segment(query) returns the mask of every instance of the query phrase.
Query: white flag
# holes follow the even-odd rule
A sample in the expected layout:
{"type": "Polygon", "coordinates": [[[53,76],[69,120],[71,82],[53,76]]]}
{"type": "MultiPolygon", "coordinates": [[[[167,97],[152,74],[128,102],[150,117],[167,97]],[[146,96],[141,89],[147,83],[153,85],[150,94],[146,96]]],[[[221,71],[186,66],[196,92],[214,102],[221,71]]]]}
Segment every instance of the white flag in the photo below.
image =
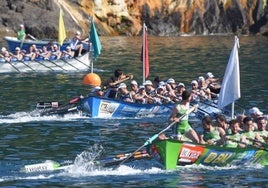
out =
{"type": "Polygon", "coordinates": [[[224,76],[220,92],[218,102],[218,107],[221,109],[233,102],[241,97],[240,88],[240,77],[239,62],[238,51],[239,45],[239,41],[238,37],[235,37],[235,41],[234,44],[228,63],[224,76]]]}

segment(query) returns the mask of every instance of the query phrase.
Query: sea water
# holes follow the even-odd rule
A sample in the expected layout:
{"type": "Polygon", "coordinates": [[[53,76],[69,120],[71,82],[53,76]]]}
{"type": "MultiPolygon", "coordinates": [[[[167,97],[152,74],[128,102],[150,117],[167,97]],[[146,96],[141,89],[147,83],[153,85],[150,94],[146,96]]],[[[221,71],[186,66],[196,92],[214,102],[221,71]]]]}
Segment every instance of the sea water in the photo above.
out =
{"type": "MultiPolygon", "coordinates": [[[[209,167],[201,166],[181,167],[176,170],[169,171],[163,170],[155,160],[142,160],[126,163],[115,169],[90,165],[90,161],[109,157],[124,153],[131,153],[144,144],[146,140],[163,129],[168,123],[138,119],[94,119],[78,115],[39,117],[34,112],[37,102],[46,101],[58,101],[66,105],[73,97],[82,95],[86,96],[88,92],[82,84],[83,76],[89,72],[71,73],[38,73],[9,73],[0,75],[0,187],[7,187],[143,187],[268,187],[268,168],[257,165],[234,166],[228,167],[209,167]],[[23,169],[24,165],[42,163],[48,160],[52,160],[64,164],[75,163],[71,167],[61,171],[26,173],[23,169]]],[[[189,88],[192,80],[211,72],[217,77],[223,76],[233,46],[234,36],[195,36],[173,37],[149,37],[149,48],[150,74],[148,79],[153,80],[155,76],[159,76],[162,81],[173,77],[177,83],[182,82],[189,88]]],[[[259,36],[240,36],[240,47],[239,51],[241,84],[241,97],[237,102],[235,108],[241,108],[247,113],[249,108],[256,106],[267,115],[268,90],[267,85],[268,76],[267,51],[268,38],[259,36]]],[[[103,50],[99,58],[93,63],[95,68],[103,71],[96,72],[104,81],[113,75],[113,71],[118,68],[122,69],[125,73],[132,73],[138,83],[142,83],[142,64],[140,60],[141,44],[141,37],[101,37],[103,50]]],[[[2,46],[6,45],[3,41],[2,46]]]]}

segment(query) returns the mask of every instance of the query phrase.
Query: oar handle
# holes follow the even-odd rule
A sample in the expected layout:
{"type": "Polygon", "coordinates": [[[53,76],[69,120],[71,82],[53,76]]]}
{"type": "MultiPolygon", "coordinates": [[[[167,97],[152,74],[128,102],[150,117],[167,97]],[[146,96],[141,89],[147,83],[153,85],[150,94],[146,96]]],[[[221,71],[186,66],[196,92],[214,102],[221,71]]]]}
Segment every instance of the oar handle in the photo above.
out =
{"type": "Polygon", "coordinates": [[[125,81],[133,78],[133,74],[132,76],[126,75],[126,77],[121,80],[116,81],[112,83],[110,83],[110,86],[114,86],[125,81]]]}

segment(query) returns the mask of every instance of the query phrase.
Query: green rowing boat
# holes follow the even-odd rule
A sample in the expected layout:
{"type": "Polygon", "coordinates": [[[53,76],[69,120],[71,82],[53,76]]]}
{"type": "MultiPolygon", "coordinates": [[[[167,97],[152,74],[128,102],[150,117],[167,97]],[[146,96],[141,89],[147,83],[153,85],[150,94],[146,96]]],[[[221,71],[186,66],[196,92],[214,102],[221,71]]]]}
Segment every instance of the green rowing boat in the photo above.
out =
{"type": "Polygon", "coordinates": [[[217,146],[205,145],[201,145],[193,143],[187,142],[180,142],[182,141],[167,139],[169,140],[157,140],[151,145],[150,150],[151,155],[158,160],[159,160],[165,169],[174,169],[180,166],[190,165],[195,164],[200,164],[208,166],[228,166],[237,165],[254,164],[258,164],[266,166],[268,165],[268,150],[264,149],[259,149],[254,147],[240,148],[230,148],[217,146]]]}

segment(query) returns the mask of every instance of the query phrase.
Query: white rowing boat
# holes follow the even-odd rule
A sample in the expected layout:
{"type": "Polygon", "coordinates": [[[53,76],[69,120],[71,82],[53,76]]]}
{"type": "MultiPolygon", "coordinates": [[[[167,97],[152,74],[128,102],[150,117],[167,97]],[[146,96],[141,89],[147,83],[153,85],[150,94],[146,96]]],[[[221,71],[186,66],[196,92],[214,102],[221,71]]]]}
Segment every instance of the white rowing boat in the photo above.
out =
{"type": "Polygon", "coordinates": [[[48,60],[41,60],[21,61],[14,61],[8,62],[4,61],[0,61],[0,73],[8,73],[15,72],[19,73],[30,72],[76,72],[86,71],[89,70],[90,66],[90,62],[89,53],[85,53],[85,54],[79,57],[72,58],[68,59],[48,60]]]}

